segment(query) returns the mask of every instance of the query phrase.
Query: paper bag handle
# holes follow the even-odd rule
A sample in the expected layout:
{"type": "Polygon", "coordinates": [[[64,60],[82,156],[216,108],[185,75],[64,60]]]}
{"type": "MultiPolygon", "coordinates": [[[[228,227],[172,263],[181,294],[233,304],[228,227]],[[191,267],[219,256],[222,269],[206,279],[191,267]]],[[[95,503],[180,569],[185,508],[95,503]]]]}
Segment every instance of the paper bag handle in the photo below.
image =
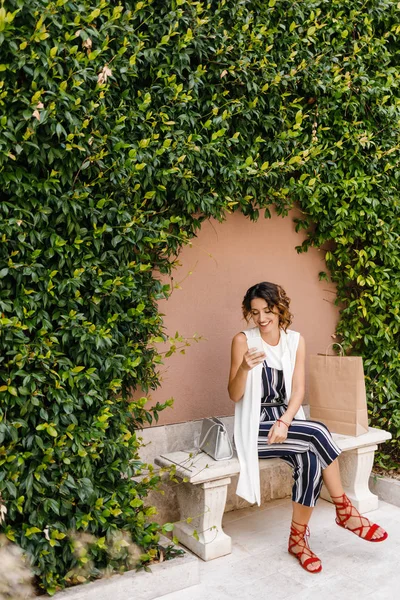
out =
{"type": "MultiPolygon", "coordinates": [[[[325,354],[324,353],[325,359],[325,367],[327,364],[327,360],[328,356],[336,356],[334,355],[328,355],[328,349],[333,346],[336,345],[340,347],[340,353],[339,357],[340,359],[342,358],[344,357],[344,351],[343,347],[340,343],[334,342],[332,343],[331,343],[327,346],[325,354]]],[[[340,360],[339,363],[339,370],[341,370],[342,365],[341,363],[342,361],[340,360]]]]}
{"type": "Polygon", "coordinates": [[[344,357],[345,353],[343,347],[340,343],[334,342],[328,345],[326,349],[325,356],[328,356],[328,349],[335,345],[339,346],[340,348],[340,356],[343,357],[344,357]]]}

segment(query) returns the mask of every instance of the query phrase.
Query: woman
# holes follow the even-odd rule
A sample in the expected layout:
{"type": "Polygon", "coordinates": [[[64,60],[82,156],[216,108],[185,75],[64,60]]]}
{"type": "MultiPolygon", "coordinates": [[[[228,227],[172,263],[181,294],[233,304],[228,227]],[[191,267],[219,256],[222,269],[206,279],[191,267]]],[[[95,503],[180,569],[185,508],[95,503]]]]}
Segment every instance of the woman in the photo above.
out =
{"type": "Polygon", "coordinates": [[[265,281],[251,287],[246,293],[242,304],[243,314],[248,323],[252,318],[255,327],[239,333],[233,338],[228,389],[230,397],[235,403],[235,425],[234,438],[241,469],[236,493],[250,502],[260,504],[260,490],[258,458],[279,457],[292,466],[294,481],[292,496],[293,509],[288,551],[298,559],[302,567],[309,572],[320,572],[322,568],[321,562],[308,546],[308,523],[324,482],[336,507],[336,523],[368,541],[379,542],[387,539],[387,533],[358,512],[345,494],[341,482],[337,457],[341,453],[329,431],[322,423],[306,420],[301,406],[304,398],[305,384],[305,342],[299,333],[287,329],[293,319],[289,309],[289,298],[280,286],[265,281]]]}

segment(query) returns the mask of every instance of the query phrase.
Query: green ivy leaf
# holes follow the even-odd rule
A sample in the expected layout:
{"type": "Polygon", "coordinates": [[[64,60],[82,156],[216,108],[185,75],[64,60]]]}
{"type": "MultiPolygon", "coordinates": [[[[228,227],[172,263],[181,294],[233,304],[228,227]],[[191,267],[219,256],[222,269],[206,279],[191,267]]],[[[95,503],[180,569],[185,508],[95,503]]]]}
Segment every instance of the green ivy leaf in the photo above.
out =
{"type": "Polygon", "coordinates": [[[42,530],[37,527],[33,526],[35,527],[31,527],[27,529],[26,528],[25,535],[26,537],[30,537],[32,535],[36,533],[41,533],[42,530]]]}

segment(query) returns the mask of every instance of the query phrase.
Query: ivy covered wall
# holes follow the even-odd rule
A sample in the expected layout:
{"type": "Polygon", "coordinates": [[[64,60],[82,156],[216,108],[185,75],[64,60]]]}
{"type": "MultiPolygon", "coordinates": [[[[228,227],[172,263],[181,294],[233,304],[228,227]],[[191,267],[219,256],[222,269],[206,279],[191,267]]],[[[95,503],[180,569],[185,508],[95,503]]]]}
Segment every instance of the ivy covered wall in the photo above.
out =
{"type": "MultiPolygon", "coordinates": [[[[32,555],[39,583],[50,592],[75,581],[73,569],[79,566],[69,535],[70,526],[102,538],[125,528],[144,550],[156,544],[157,528],[148,522],[152,510],[145,507],[146,487],[156,484],[153,479],[139,485],[119,474],[135,475],[141,470],[135,431],[144,420],[151,421],[164,406],[144,411],[144,400],[129,406],[129,390],[140,385],[144,390],[157,386],[159,359],[153,343],[163,332],[156,302],[169,292],[157,279],[157,272],[169,272],[179,248],[189,240],[208,216],[223,219],[228,211],[241,210],[252,219],[269,214],[271,204],[283,214],[296,202],[304,213],[297,225],[309,234],[300,251],[312,245],[329,248],[325,258],[343,308],[338,330],[347,351],[364,355],[372,423],[398,434],[400,427],[399,392],[399,205],[398,182],[399,144],[399,4],[388,0],[305,0],[296,2],[275,0],[150,0],[127,2],[75,0],[3,0],[0,10],[0,466],[0,492],[8,509],[6,533],[32,555]]],[[[91,546],[92,578],[110,560],[102,543],[91,546]]],[[[395,438],[391,450],[398,453],[399,443],[395,438]]]]}

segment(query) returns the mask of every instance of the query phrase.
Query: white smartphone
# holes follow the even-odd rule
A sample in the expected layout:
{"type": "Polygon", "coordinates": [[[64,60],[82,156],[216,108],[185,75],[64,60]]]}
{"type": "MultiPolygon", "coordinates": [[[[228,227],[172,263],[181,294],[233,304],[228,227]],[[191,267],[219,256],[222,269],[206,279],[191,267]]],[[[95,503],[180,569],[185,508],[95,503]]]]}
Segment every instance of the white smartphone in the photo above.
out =
{"type": "Polygon", "coordinates": [[[255,338],[250,341],[249,346],[251,348],[256,348],[258,352],[264,352],[264,348],[262,339],[260,338],[262,337],[257,337],[259,338],[255,338]]]}

